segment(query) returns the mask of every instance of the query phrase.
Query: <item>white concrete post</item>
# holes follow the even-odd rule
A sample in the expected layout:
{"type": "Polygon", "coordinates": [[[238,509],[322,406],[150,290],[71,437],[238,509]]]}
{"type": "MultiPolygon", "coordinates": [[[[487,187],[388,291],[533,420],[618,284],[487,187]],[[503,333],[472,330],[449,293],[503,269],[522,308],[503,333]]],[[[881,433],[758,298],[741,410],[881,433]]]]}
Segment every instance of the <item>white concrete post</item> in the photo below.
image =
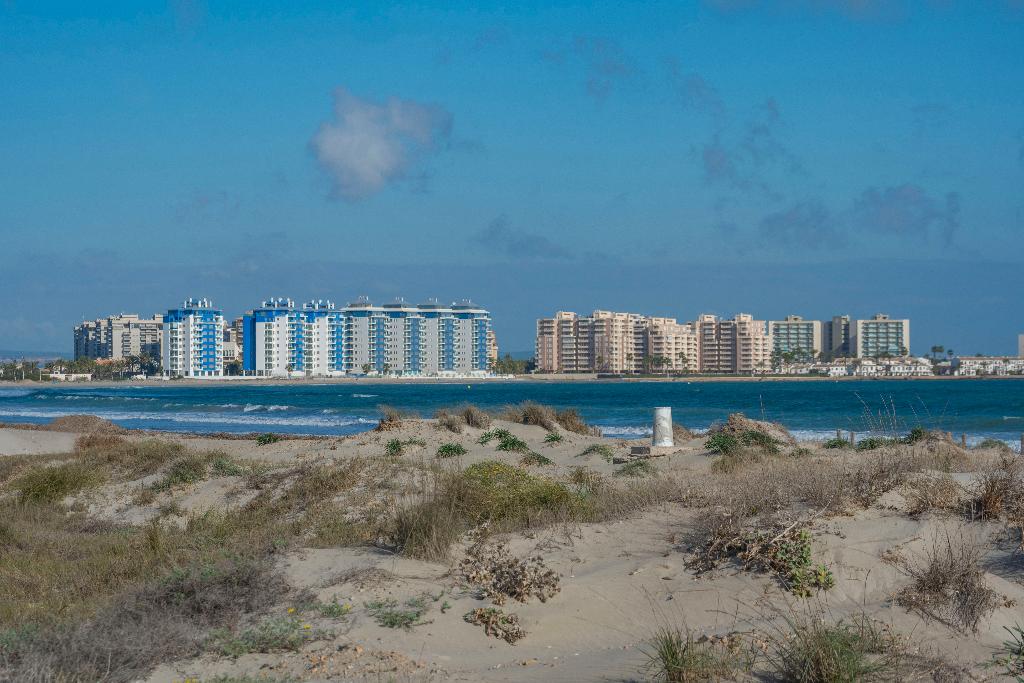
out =
{"type": "Polygon", "coordinates": [[[655,407],[654,422],[653,446],[658,447],[674,447],[672,423],[672,411],[671,407],[655,407]]]}

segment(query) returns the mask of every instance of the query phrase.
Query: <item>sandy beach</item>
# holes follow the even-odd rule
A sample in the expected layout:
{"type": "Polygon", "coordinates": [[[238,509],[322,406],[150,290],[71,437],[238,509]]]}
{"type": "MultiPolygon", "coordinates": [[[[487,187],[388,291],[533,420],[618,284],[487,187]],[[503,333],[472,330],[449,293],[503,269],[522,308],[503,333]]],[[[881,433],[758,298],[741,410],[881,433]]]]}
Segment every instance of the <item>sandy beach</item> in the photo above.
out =
{"type": "MultiPolygon", "coordinates": [[[[268,595],[224,621],[150,598],[177,628],[160,649],[144,639],[130,658],[113,642],[92,643],[122,670],[111,679],[165,683],[230,675],[232,680],[363,680],[564,681],[657,679],[656,636],[677,628],[724,663],[719,680],[753,680],[775,673],[790,623],[869,624],[895,662],[889,679],[990,680],[1008,629],[1021,624],[1024,589],[1018,491],[992,514],[965,514],[991,476],[1020,477],[996,449],[965,451],[937,436],[862,452],[797,443],[773,426],[741,420],[728,435],[751,443],[728,455],[710,452],[705,441],[679,430],[675,447],[656,457],[630,457],[632,443],[571,431],[554,421],[544,426],[495,419],[474,427],[455,415],[443,420],[395,419],[375,431],[344,438],[256,440],[132,434],[97,421],[84,433],[0,428],[0,505],[24,507],[33,475],[85,463],[104,475],[33,499],[56,513],[91,521],[78,542],[97,545],[96,530],[110,524],[161,542],[161,552],[104,589],[75,581],[65,608],[79,627],[132,628],[149,623],[145,614],[126,626],[103,610],[122,596],[150,595],[160,576],[183,576],[196,561],[219,567],[242,554],[259,563],[268,595]],[[917,595],[913,569],[949,545],[968,548],[966,588],[983,603],[967,615],[957,610],[955,594],[917,595]],[[796,542],[806,532],[809,566],[829,577],[818,583],[781,570],[750,547],[726,552],[711,549],[720,535],[747,538],[758,531],[796,542]],[[432,520],[438,500],[495,468],[514,476],[503,485],[513,509],[489,507],[486,522],[460,509],[447,521],[432,520]],[[507,630],[470,623],[472,614],[514,615],[514,645],[501,638],[507,630]],[[205,546],[212,518],[234,530],[220,542],[229,555],[205,546]],[[440,547],[423,537],[432,523],[459,527],[440,547]],[[271,536],[243,521],[271,509],[271,536]],[[583,508],[553,506],[549,499],[562,495],[586,503],[583,508]],[[494,581],[510,572],[518,589],[494,581]]],[[[59,650],[26,637],[21,654],[6,661],[15,676],[26,665],[91,669],[77,659],[74,638],[65,635],[59,650]]],[[[14,613],[61,633],[63,621],[51,622],[45,600],[24,607],[47,578],[24,578],[18,590],[0,599],[6,629],[14,613]]],[[[17,514],[0,529],[18,539],[38,522],[17,514]]],[[[0,559],[0,581],[10,581],[18,559],[0,559]]],[[[30,544],[14,552],[53,560],[30,544]]],[[[87,550],[83,568],[96,561],[87,550]]]]}

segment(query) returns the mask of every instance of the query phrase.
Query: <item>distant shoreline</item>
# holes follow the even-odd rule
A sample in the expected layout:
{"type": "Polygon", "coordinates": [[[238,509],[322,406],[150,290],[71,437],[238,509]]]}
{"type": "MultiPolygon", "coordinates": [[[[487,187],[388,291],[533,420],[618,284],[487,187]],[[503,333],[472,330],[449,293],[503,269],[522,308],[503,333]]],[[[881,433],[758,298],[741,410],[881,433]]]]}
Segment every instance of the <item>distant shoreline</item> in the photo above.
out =
{"type": "Polygon", "coordinates": [[[464,378],[338,377],[334,378],[320,377],[285,379],[230,377],[221,378],[165,380],[160,379],[113,381],[109,380],[69,382],[24,380],[20,381],[0,381],[0,387],[52,387],[85,386],[99,388],[134,387],[166,387],[183,386],[192,387],[215,386],[304,386],[333,384],[344,385],[405,384],[411,385],[515,383],[527,382],[634,383],[652,382],[663,383],[756,382],[829,382],[874,381],[949,381],[1024,380],[1024,375],[873,377],[844,376],[836,377],[810,376],[741,376],[723,375],[599,377],[594,374],[537,374],[490,378],[464,378]]]}

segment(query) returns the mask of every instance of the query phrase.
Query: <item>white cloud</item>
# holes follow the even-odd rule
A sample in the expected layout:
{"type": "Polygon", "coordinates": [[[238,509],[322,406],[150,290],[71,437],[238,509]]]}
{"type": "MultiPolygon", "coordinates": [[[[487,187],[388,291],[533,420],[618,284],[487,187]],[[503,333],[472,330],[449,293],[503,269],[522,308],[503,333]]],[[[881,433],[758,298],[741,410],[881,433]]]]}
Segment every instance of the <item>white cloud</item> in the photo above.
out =
{"type": "Polygon", "coordinates": [[[322,168],[332,177],[335,195],[348,201],[355,201],[376,193],[389,184],[406,176],[424,157],[441,149],[451,135],[452,115],[441,107],[392,97],[382,104],[362,99],[340,87],[335,93],[335,120],[323,124],[309,143],[322,168]]]}

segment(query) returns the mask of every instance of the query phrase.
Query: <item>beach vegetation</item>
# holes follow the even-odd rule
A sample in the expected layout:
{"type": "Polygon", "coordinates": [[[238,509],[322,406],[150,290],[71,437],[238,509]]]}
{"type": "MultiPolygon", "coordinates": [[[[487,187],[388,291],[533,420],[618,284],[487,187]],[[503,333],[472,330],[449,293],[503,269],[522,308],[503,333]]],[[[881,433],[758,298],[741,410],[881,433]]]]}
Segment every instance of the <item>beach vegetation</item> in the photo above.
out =
{"type": "Polygon", "coordinates": [[[626,477],[640,477],[651,476],[657,474],[657,467],[645,459],[638,459],[625,463],[614,471],[615,476],[626,477]]]}
{"type": "Polygon", "coordinates": [[[553,464],[553,461],[548,457],[538,453],[530,451],[523,456],[520,461],[520,465],[527,466],[545,466],[553,464]]]}
{"type": "Polygon", "coordinates": [[[724,432],[717,432],[710,435],[705,442],[704,446],[708,451],[722,455],[727,455],[738,451],[740,447],[740,443],[738,439],[731,434],[724,432]]]}
{"type": "Polygon", "coordinates": [[[467,551],[467,556],[459,563],[459,575],[462,580],[476,588],[478,598],[490,600],[497,605],[504,605],[509,598],[525,604],[533,597],[544,603],[560,592],[560,575],[545,565],[543,557],[536,555],[523,559],[513,556],[505,543],[490,543],[485,533],[481,533],[467,551]]]}
{"type": "Polygon", "coordinates": [[[443,410],[440,410],[435,413],[435,419],[439,429],[444,429],[456,434],[461,434],[465,423],[463,417],[457,414],[453,414],[443,410]]]}
{"type": "Polygon", "coordinates": [[[771,634],[770,645],[766,656],[777,679],[799,683],[856,683],[862,681],[889,681],[898,679],[903,658],[903,645],[889,630],[861,615],[831,624],[820,614],[785,615],[781,627],[771,634]]]}
{"type": "Polygon", "coordinates": [[[972,450],[994,450],[1001,453],[1013,453],[1013,450],[1006,442],[999,439],[989,438],[985,438],[973,446],[972,445],[972,450]]]}
{"type": "Polygon", "coordinates": [[[465,423],[470,427],[478,429],[487,429],[491,423],[491,418],[489,414],[474,405],[467,404],[461,408],[460,413],[465,423]]]}
{"type": "Polygon", "coordinates": [[[848,440],[840,437],[833,437],[823,442],[823,447],[826,449],[845,449],[850,448],[850,444],[848,440]]]}
{"type": "Polygon", "coordinates": [[[997,593],[988,586],[980,563],[983,552],[981,546],[961,534],[954,536],[948,531],[934,536],[930,545],[925,548],[923,555],[899,559],[895,565],[913,582],[896,593],[896,603],[927,618],[933,619],[966,632],[977,632],[979,621],[994,610],[998,604],[997,593]]]}
{"type": "Polygon", "coordinates": [[[615,452],[609,445],[601,443],[595,443],[585,448],[577,457],[585,457],[591,455],[598,455],[607,462],[611,463],[615,452]]]}
{"type": "Polygon", "coordinates": [[[255,440],[257,445],[261,446],[273,444],[278,442],[282,439],[278,435],[270,432],[258,435],[255,440]]]}
{"type": "Polygon", "coordinates": [[[530,451],[528,444],[518,437],[510,433],[500,436],[496,449],[500,451],[525,453],[530,451]]]}
{"type": "Polygon", "coordinates": [[[401,428],[404,416],[402,412],[392,406],[386,405],[380,405],[377,410],[382,414],[374,430],[379,432],[395,430],[401,428]]]}
{"type": "Polygon", "coordinates": [[[712,683],[716,681],[731,680],[740,672],[749,670],[756,661],[752,649],[744,646],[735,638],[712,639],[695,636],[690,630],[667,625],[658,628],[641,649],[647,660],[643,668],[649,679],[666,683],[712,683]]]}
{"type": "Polygon", "coordinates": [[[429,609],[428,596],[418,596],[407,599],[401,606],[396,599],[388,599],[373,601],[366,603],[367,612],[377,621],[378,625],[387,628],[398,628],[409,629],[422,623],[422,619],[429,609]]]}
{"type": "Polygon", "coordinates": [[[486,445],[491,441],[495,439],[501,440],[512,436],[511,432],[503,428],[495,428],[482,433],[477,442],[482,445],[486,445]]]}
{"type": "Polygon", "coordinates": [[[503,640],[510,644],[514,644],[527,635],[520,624],[518,616],[513,613],[506,613],[498,607],[484,607],[474,609],[464,615],[463,619],[468,623],[482,626],[486,635],[503,640]]]}
{"type": "Polygon", "coordinates": [[[384,449],[385,455],[392,457],[397,457],[404,454],[406,447],[411,446],[425,446],[426,442],[423,439],[415,438],[402,439],[394,438],[387,441],[384,449]]]}
{"type": "Polygon", "coordinates": [[[544,440],[544,443],[551,445],[555,445],[564,442],[564,437],[559,432],[554,431],[546,433],[544,440]]]}
{"type": "Polygon", "coordinates": [[[208,458],[198,454],[190,454],[171,463],[162,479],[153,486],[154,490],[165,491],[175,487],[192,485],[201,481],[206,477],[207,473],[208,458]]]}
{"type": "Polygon", "coordinates": [[[210,634],[206,643],[206,649],[225,656],[237,658],[242,655],[252,653],[295,652],[308,642],[324,635],[313,630],[310,624],[305,624],[299,619],[293,616],[277,616],[266,618],[255,625],[233,634],[229,629],[217,629],[210,634]]]}
{"type": "Polygon", "coordinates": [[[570,408],[559,410],[555,413],[555,420],[561,427],[567,431],[583,435],[600,436],[600,430],[596,427],[588,425],[576,409],[570,408]]]}
{"type": "Polygon", "coordinates": [[[1015,454],[1002,454],[997,463],[983,469],[973,491],[973,497],[969,504],[969,516],[973,519],[995,520],[1005,516],[1018,520],[1024,520],[1024,469],[1021,465],[1021,458],[1015,454]]]}
{"type": "Polygon", "coordinates": [[[29,470],[14,482],[12,487],[19,492],[22,501],[36,503],[57,503],[85,489],[96,487],[106,481],[107,473],[102,469],[98,469],[91,464],[80,459],[63,463],[36,467],[29,470]]]}
{"type": "MultiPolygon", "coordinates": [[[[1024,681],[1024,629],[1018,622],[1010,627],[1004,627],[1009,636],[1004,642],[996,658],[995,663],[1003,668],[1007,676],[1011,676],[1017,681],[1024,681]]],[[[2,641],[0,641],[0,647],[2,647],[2,641]]]]}
{"type": "Polygon", "coordinates": [[[436,457],[441,458],[457,457],[467,454],[467,449],[463,446],[461,444],[448,442],[439,446],[436,453],[436,457]]]}

